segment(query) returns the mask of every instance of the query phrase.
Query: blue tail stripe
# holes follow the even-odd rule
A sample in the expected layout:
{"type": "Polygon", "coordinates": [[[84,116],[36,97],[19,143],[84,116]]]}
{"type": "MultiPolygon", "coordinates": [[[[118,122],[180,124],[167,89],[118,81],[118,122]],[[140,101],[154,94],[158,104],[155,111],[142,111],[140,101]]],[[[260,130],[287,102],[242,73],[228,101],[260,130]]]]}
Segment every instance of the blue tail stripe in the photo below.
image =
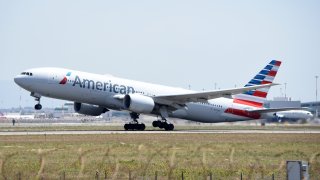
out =
{"type": "Polygon", "coordinates": [[[268,75],[269,71],[265,70],[263,70],[259,72],[259,74],[266,75],[268,75]]]}
{"type": "Polygon", "coordinates": [[[248,91],[243,94],[252,95],[253,95],[255,91],[248,91]]]}
{"type": "Polygon", "coordinates": [[[254,78],[254,79],[261,80],[265,79],[266,76],[260,75],[256,75],[254,78]]]}
{"type": "Polygon", "coordinates": [[[251,84],[260,85],[261,83],[261,81],[253,79],[248,83],[251,84]]]}
{"type": "Polygon", "coordinates": [[[277,61],[276,60],[272,60],[270,63],[270,64],[275,65],[277,61]]]}
{"type": "Polygon", "coordinates": [[[270,70],[274,67],[272,65],[268,65],[263,69],[270,70]]]}

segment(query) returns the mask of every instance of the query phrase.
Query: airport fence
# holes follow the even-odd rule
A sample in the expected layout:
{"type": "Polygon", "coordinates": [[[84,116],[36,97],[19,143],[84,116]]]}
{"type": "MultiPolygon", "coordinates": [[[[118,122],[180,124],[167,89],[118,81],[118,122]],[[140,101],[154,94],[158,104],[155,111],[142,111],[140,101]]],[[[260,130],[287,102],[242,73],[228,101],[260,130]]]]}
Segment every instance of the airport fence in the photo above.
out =
{"type": "MultiPolygon", "coordinates": [[[[136,172],[129,171],[126,173],[121,173],[116,175],[110,174],[106,171],[102,172],[97,171],[91,174],[80,175],[76,172],[70,172],[66,173],[66,172],[59,173],[55,176],[50,175],[50,176],[46,175],[45,173],[37,176],[36,177],[24,176],[24,174],[20,172],[17,173],[15,177],[11,178],[7,177],[2,177],[5,179],[15,179],[19,180],[30,179],[38,179],[42,180],[49,179],[57,179],[61,180],[76,179],[84,179],[105,180],[113,179],[122,180],[141,180],[139,179],[148,180],[164,180],[162,179],[187,180],[191,179],[202,180],[224,179],[212,173],[198,174],[194,174],[186,173],[182,171],[178,174],[169,174],[165,175],[157,171],[155,172],[153,176],[148,175],[144,176],[138,175],[134,173],[136,172]]],[[[228,177],[228,179],[237,179],[241,180],[246,179],[254,179],[267,180],[284,179],[278,175],[274,174],[269,175],[257,174],[254,175],[250,174],[246,174],[242,173],[236,173],[228,177]]]]}

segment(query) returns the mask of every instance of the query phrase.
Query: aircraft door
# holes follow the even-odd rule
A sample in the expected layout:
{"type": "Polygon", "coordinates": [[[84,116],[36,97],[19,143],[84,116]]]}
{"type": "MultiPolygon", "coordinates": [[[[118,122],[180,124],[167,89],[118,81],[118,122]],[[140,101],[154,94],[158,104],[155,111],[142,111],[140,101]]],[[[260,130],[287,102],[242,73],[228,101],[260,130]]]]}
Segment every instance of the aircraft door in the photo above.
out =
{"type": "Polygon", "coordinates": [[[67,81],[66,77],[63,77],[63,76],[53,72],[52,71],[49,75],[48,80],[48,84],[53,84],[66,83],[67,81]]]}

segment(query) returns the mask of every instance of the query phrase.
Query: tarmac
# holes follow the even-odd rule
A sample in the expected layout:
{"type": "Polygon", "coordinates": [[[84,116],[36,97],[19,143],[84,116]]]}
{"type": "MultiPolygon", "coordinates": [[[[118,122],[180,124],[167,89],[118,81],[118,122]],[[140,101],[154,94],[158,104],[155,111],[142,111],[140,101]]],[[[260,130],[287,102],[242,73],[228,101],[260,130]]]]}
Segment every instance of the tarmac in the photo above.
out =
{"type": "Polygon", "coordinates": [[[67,131],[2,131],[0,132],[0,136],[26,135],[88,135],[111,134],[319,134],[320,130],[185,130],[163,131],[159,130],[159,131],[154,130],[146,131],[136,131],[114,130],[92,131],[87,131],[81,130],[77,131],[71,130],[70,131],[66,130],[67,131]]]}

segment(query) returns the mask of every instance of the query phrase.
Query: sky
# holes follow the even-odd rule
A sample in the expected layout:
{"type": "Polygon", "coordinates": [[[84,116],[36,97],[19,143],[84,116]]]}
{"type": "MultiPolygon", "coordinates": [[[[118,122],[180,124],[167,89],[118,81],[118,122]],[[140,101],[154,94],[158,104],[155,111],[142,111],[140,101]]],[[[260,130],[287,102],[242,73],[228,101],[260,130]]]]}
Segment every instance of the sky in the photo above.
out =
{"type": "MultiPolygon", "coordinates": [[[[266,1],[236,1],[226,0],[222,1],[206,0],[192,1],[184,0],[138,1],[76,0],[27,0],[0,0],[0,60],[1,64],[0,79],[1,86],[0,101],[0,108],[6,108],[24,106],[33,106],[35,102],[28,92],[18,87],[13,81],[14,76],[26,69],[37,67],[61,67],[101,74],[110,74],[120,77],[178,87],[186,88],[190,87],[194,90],[211,90],[215,88],[228,88],[243,86],[268,63],[273,59],[282,60],[282,65],[275,80],[282,85],[271,88],[268,98],[286,95],[294,100],[309,101],[315,101],[316,75],[320,75],[320,1],[302,0],[278,1],[274,0],[266,1]]],[[[53,107],[60,105],[64,101],[42,98],[42,106],[53,107]]]]}

